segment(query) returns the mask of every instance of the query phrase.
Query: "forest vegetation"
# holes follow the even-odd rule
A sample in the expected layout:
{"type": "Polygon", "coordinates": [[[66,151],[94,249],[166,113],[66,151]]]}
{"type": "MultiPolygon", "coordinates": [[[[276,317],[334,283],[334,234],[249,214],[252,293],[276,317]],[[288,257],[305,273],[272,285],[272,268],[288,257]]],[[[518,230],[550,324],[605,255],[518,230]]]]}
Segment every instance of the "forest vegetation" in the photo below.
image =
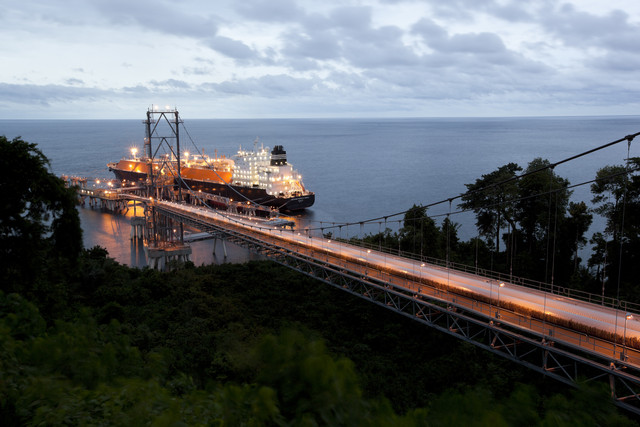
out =
{"type": "MultiPolygon", "coordinates": [[[[83,248],[74,192],[50,172],[47,159],[34,144],[0,136],[0,197],[8,203],[0,206],[0,425],[25,425],[315,425],[422,426],[459,425],[635,425],[635,421],[617,410],[605,389],[596,385],[568,388],[496,356],[269,261],[196,267],[189,263],[169,272],[130,268],[113,261],[103,247],[83,248]]],[[[420,233],[433,233],[433,256],[443,252],[442,228],[428,220],[424,208],[413,208],[402,232],[369,238],[397,238],[401,247],[411,247],[418,228],[410,215],[421,218],[420,233]]],[[[557,229],[576,237],[563,253],[573,276],[579,271],[575,264],[575,245],[582,244],[587,213],[558,199],[558,211],[566,209],[566,217],[557,229]]],[[[534,249],[543,236],[512,207],[492,214],[494,230],[509,220],[517,243],[534,249]]],[[[450,237],[452,258],[475,252],[450,237]]],[[[540,260],[526,258],[522,250],[519,269],[540,260]]],[[[491,242],[483,239],[484,256],[490,256],[491,242]]],[[[492,219],[484,218],[488,236],[492,236],[492,219]]],[[[500,258],[496,240],[495,265],[505,261],[500,258]]],[[[601,203],[603,213],[618,208],[601,203]]],[[[554,177],[551,185],[563,185],[562,179],[554,177]]]]}

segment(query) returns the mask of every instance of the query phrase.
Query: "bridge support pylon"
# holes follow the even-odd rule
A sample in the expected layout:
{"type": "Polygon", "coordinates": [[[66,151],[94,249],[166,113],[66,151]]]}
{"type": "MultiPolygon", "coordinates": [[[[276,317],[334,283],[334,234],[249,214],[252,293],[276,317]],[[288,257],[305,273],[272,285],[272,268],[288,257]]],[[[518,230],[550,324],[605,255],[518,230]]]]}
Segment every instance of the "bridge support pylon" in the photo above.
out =
{"type": "Polygon", "coordinates": [[[190,261],[190,257],[192,252],[190,245],[174,245],[176,246],[159,247],[149,246],[145,246],[145,253],[147,257],[149,267],[156,270],[164,271],[173,267],[172,264],[179,263],[183,263],[190,261]]]}
{"type": "MultiPolygon", "coordinates": [[[[224,238],[219,239],[221,240],[223,250],[224,258],[227,258],[228,255],[226,245],[226,239],[224,238]]],[[[213,254],[215,257],[216,253],[216,249],[218,237],[214,237],[213,248],[213,254]]]]}
{"type": "Polygon", "coordinates": [[[133,217],[131,220],[131,227],[130,240],[141,239],[144,237],[144,229],[146,225],[146,221],[145,217],[133,217]]]}

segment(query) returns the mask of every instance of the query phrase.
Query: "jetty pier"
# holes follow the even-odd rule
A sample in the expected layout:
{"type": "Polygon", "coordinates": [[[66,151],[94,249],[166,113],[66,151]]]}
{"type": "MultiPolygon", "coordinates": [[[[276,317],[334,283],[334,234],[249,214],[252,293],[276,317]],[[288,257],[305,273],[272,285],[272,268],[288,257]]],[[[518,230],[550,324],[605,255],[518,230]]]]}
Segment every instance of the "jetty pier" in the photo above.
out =
{"type": "MultiPolygon", "coordinates": [[[[95,209],[101,209],[114,214],[127,214],[132,208],[130,239],[143,241],[146,259],[149,267],[161,270],[169,269],[175,263],[182,263],[190,260],[192,252],[189,242],[207,239],[214,239],[213,252],[215,256],[218,239],[222,246],[224,257],[228,255],[225,236],[218,233],[210,233],[184,234],[181,224],[153,211],[152,207],[157,198],[144,196],[148,191],[148,187],[142,186],[114,188],[92,188],[85,185],[92,180],[86,178],[67,181],[75,186],[80,204],[95,209]],[[76,183],[86,184],[81,186],[76,183]]],[[[264,221],[284,227],[293,227],[293,222],[278,216],[278,211],[268,207],[233,200],[229,198],[207,193],[184,190],[180,192],[176,190],[166,191],[156,194],[182,204],[194,206],[205,206],[239,218],[243,217],[252,218],[256,221],[264,221]]]]}

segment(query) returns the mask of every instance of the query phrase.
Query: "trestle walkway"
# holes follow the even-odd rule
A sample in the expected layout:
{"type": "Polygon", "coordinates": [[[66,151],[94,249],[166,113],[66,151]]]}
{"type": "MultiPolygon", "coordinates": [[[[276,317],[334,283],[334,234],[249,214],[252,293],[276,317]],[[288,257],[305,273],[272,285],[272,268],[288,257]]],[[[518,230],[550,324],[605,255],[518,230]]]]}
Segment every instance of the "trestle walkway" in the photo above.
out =
{"type": "Polygon", "coordinates": [[[276,225],[270,227],[267,220],[259,222],[189,205],[160,201],[153,204],[154,208],[163,215],[202,231],[230,241],[265,255],[273,260],[345,291],[507,358],[563,382],[574,385],[582,381],[606,381],[616,404],[640,415],[640,353],[636,348],[640,334],[639,314],[632,317],[628,312],[567,297],[425,263],[304,233],[276,225]]]}
{"type": "MultiPolygon", "coordinates": [[[[243,215],[236,214],[237,209],[215,210],[193,204],[156,200],[121,191],[80,189],[78,193],[82,200],[88,199],[91,206],[98,206],[117,212],[125,211],[130,201],[141,203],[158,215],[189,226],[222,241],[226,253],[225,240],[230,241],[264,255],[277,262],[376,304],[514,361],[565,383],[574,385],[584,381],[606,381],[616,404],[640,415],[640,311],[616,301],[607,306],[569,297],[557,287],[550,292],[543,289],[534,289],[494,277],[486,276],[391,254],[297,231],[291,222],[277,218],[259,217],[248,211],[243,215]]],[[[145,250],[151,267],[163,269],[173,261],[188,261],[191,251],[187,244],[148,244],[145,250]]],[[[132,223],[132,238],[140,238],[146,218],[136,217],[132,223]]]]}

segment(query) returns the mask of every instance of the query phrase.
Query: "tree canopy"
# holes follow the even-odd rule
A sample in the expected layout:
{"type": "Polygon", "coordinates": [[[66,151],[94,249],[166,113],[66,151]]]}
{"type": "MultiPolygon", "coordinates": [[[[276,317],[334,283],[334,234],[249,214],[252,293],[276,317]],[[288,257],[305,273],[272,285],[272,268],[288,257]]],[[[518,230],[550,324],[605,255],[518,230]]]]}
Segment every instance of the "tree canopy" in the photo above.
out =
{"type": "Polygon", "coordinates": [[[82,235],[74,191],[65,187],[64,182],[50,171],[50,165],[48,160],[35,144],[26,142],[19,137],[9,140],[4,136],[0,136],[0,149],[3,154],[0,158],[0,237],[0,275],[3,279],[2,289],[6,291],[19,291],[29,293],[39,298],[48,298],[53,291],[50,287],[45,288],[43,277],[47,275],[57,276],[65,273],[69,266],[75,262],[82,248],[82,235]]]}
{"type": "Polygon", "coordinates": [[[548,160],[537,158],[529,163],[525,169],[514,163],[505,165],[467,185],[468,191],[461,198],[460,208],[473,211],[476,215],[476,223],[480,235],[485,237],[496,253],[496,267],[524,277],[550,282],[557,278],[566,286],[580,269],[579,250],[586,242],[585,235],[593,218],[584,203],[569,203],[571,192],[568,188],[569,182],[555,173],[548,160]],[[504,253],[500,253],[500,241],[505,241],[506,247],[504,253]]]}
{"type": "Polygon", "coordinates": [[[593,236],[590,241],[593,246],[593,251],[588,263],[591,268],[596,268],[597,282],[593,287],[602,285],[609,295],[617,296],[621,295],[634,300],[640,300],[640,287],[637,283],[637,278],[640,273],[640,175],[638,171],[640,167],[640,158],[631,158],[627,165],[606,166],[597,171],[595,182],[591,186],[592,202],[595,206],[594,211],[605,219],[606,223],[604,231],[593,236]]]}
{"type": "Polygon", "coordinates": [[[476,224],[480,235],[484,237],[490,242],[495,242],[496,251],[500,251],[500,231],[508,222],[515,230],[514,207],[511,201],[517,199],[519,191],[516,179],[517,173],[523,169],[515,163],[509,163],[488,174],[483,175],[471,184],[465,184],[468,191],[461,197],[462,203],[458,204],[464,210],[473,210],[476,214],[476,224]]]}

